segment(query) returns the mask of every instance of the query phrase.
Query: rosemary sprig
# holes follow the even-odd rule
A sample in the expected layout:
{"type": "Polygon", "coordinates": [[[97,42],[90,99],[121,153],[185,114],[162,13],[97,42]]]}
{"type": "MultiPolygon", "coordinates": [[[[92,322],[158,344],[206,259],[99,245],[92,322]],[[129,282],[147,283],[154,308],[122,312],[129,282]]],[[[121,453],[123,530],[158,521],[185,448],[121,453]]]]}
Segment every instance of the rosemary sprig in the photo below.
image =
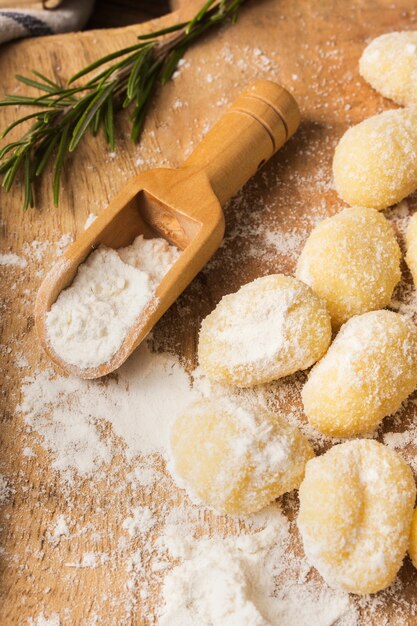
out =
{"type": "Polygon", "coordinates": [[[17,119],[4,130],[1,137],[6,137],[11,130],[26,121],[32,120],[32,125],[19,139],[4,146],[0,151],[0,174],[2,178],[2,186],[6,191],[10,190],[18,174],[22,174],[24,183],[24,209],[34,205],[34,183],[51,164],[54,172],[53,181],[54,205],[58,205],[61,175],[66,156],[75,150],[89,129],[95,136],[102,127],[106,142],[112,151],[115,145],[114,114],[121,108],[131,108],[131,139],[137,141],[141,132],[149,103],[159,82],[164,84],[169,81],[186,49],[206,31],[230,17],[235,23],[240,6],[247,0],[208,0],[191,20],[138,37],[138,43],[107,55],[90,64],[71,77],[64,87],[37,71],[32,71],[33,77],[16,76],[18,81],[41,92],[39,96],[8,95],[0,103],[0,107],[22,105],[36,108],[36,112],[17,119]],[[100,70],[84,83],[79,82],[96,70],[100,70]]]}

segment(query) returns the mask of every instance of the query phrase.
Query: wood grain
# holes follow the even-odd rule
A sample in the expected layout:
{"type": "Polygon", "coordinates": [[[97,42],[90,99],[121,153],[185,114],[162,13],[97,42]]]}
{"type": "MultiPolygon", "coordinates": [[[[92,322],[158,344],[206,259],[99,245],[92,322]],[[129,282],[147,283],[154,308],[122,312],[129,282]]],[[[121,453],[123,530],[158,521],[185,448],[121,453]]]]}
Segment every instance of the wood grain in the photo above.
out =
{"type": "MultiPolygon", "coordinates": [[[[103,624],[151,624],[158,604],[157,588],[150,599],[143,599],[140,592],[150,572],[138,573],[133,590],[127,588],[129,559],[135,550],[147,551],[139,537],[126,551],[120,551],[121,521],[139,503],[170,509],[184,496],[162,481],[151,495],[125,481],[132,464],[116,458],[113,467],[78,485],[76,491],[66,491],[35,434],[28,432],[16,407],[22,378],[48,363],[36,340],[33,325],[34,293],[54,257],[54,245],[50,245],[38,262],[25,246],[33,240],[55,242],[65,233],[80,234],[89,212],[99,212],[138,170],[161,166],[175,167],[187,157],[209,127],[246,84],[258,78],[274,79],[292,92],[300,105],[303,123],[297,134],[226,207],[226,243],[159,323],[154,336],[159,346],[193,362],[198,324],[220,298],[255,277],[275,271],[292,273],[299,244],[317,220],[338,211],[342,205],[331,185],[331,161],[335,143],[349,125],[392,105],[373,91],[358,75],[358,59],[365,44],[380,33],[400,29],[416,29],[417,14],[414,0],[359,0],[348,3],[337,0],[261,0],[247,4],[236,27],[224,27],[187,52],[180,74],[155,98],[140,146],[129,143],[126,118],[119,121],[119,139],[115,155],[108,155],[102,140],[88,139],[66,168],[59,210],[53,209],[50,179],[45,180],[37,196],[37,209],[23,214],[21,189],[1,197],[2,249],[33,259],[27,270],[2,266],[2,407],[0,472],[8,477],[15,491],[1,511],[1,625],[23,624],[43,612],[47,616],[58,613],[62,624],[103,624]],[[51,529],[61,513],[72,522],[70,538],[55,543],[50,540],[51,529]],[[86,552],[97,551],[110,557],[95,568],[74,567],[86,552]],[[24,353],[31,367],[19,367],[16,357],[24,353]],[[35,450],[35,458],[22,455],[25,445],[35,450]],[[286,238],[296,246],[276,244],[286,238]]],[[[97,56],[133,42],[137,34],[179,19],[177,14],[135,27],[51,37],[3,46],[0,58],[1,91],[12,92],[16,87],[13,74],[34,67],[60,80],[97,56]]],[[[403,587],[398,596],[383,599],[375,615],[362,611],[362,624],[415,624],[409,608],[416,601],[417,575],[408,561],[399,574],[403,587]]],[[[235,530],[237,522],[205,512],[202,521],[206,528],[217,528],[226,533],[235,530]]],[[[10,109],[0,112],[1,128],[18,113],[10,109]]],[[[411,408],[403,423],[409,424],[416,418],[411,408]]],[[[385,431],[394,429],[394,421],[386,419],[385,431]]]]}

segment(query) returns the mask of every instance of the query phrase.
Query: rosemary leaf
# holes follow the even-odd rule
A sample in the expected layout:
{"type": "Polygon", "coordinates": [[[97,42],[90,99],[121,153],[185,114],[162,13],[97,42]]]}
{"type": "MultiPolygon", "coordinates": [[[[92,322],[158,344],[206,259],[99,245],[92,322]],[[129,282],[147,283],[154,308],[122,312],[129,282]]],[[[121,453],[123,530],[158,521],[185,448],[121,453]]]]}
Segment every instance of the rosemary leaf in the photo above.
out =
{"type": "Polygon", "coordinates": [[[2,185],[8,193],[9,191],[19,168],[23,159],[23,155],[22,151],[17,151],[13,156],[12,163],[10,169],[6,173],[3,179],[2,185]]]}
{"type": "Polygon", "coordinates": [[[61,90],[61,86],[42,74],[42,73],[36,70],[32,70],[32,73],[46,83],[53,87],[57,90],[61,90]]]}
{"type": "Polygon", "coordinates": [[[35,172],[35,176],[37,177],[41,175],[46,165],[50,158],[55,147],[58,142],[58,136],[57,134],[51,138],[48,142],[46,142],[47,146],[44,146],[44,150],[38,163],[35,172]]]}
{"type": "MultiPolygon", "coordinates": [[[[0,151],[0,160],[3,159],[6,154],[15,148],[16,148],[21,145],[21,139],[17,141],[13,142],[3,147],[0,151]]],[[[3,162],[0,166],[1,169],[4,165],[4,163],[3,162]]]]}
{"type": "Polygon", "coordinates": [[[134,99],[138,90],[138,86],[141,80],[141,70],[146,69],[145,66],[149,61],[150,55],[152,49],[152,45],[148,45],[144,47],[141,53],[134,64],[127,83],[127,88],[126,90],[127,96],[126,100],[128,100],[130,104],[134,99]]]}
{"type": "Polygon", "coordinates": [[[98,132],[101,122],[101,118],[103,110],[102,109],[98,109],[93,119],[93,121],[91,127],[91,131],[93,136],[96,136],[98,132]]]}
{"type": "Polygon", "coordinates": [[[24,201],[23,210],[27,210],[28,206],[33,206],[32,178],[30,157],[29,152],[26,152],[24,159],[24,201]]]}
{"type": "Polygon", "coordinates": [[[111,151],[113,151],[115,147],[114,119],[114,115],[113,102],[110,97],[107,102],[106,112],[104,121],[105,125],[105,130],[106,140],[109,146],[111,151]]]}
{"type": "MultiPolygon", "coordinates": [[[[9,132],[14,128],[24,122],[30,119],[39,117],[39,112],[29,114],[21,118],[19,118],[7,126],[4,130],[1,135],[1,139],[2,138],[6,137],[9,132]]],[[[2,155],[0,152],[0,159],[2,155]]]]}
{"type": "Polygon", "coordinates": [[[51,93],[55,93],[56,92],[56,88],[48,84],[42,82],[36,81],[30,78],[22,76],[23,75],[16,75],[15,78],[20,82],[29,86],[39,89],[39,90],[51,93]]]}
{"type": "Polygon", "coordinates": [[[172,26],[164,28],[158,31],[153,31],[153,32],[141,35],[138,36],[138,40],[142,41],[157,38],[185,28],[188,23],[184,22],[172,26]]]}
{"type": "Polygon", "coordinates": [[[57,207],[59,198],[60,183],[61,173],[66,152],[68,148],[69,142],[69,125],[66,125],[63,130],[59,143],[55,164],[54,177],[53,184],[54,206],[57,207]]]}
{"type": "Polygon", "coordinates": [[[100,110],[102,106],[107,100],[111,94],[114,85],[110,85],[101,92],[100,92],[93,98],[83,114],[82,115],[76,125],[73,132],[72,138],[69,145],[69,152],[72,152],[77,146],[91,122],[92,122],[95,116],[100,110]]]}
{"type": "Polygon", "coordinates": [[[22,96],[6,95],[6,100],[0,101],[0,107],[9,106],[19,105],[34,106],[43,106],[47,107],[50,105],[50,101],[43,96],[35,98],[28,96],[22,96]]]}
{"type": "Polygon", "coordinates": [[[139,136],[143,126],[145,115],[145,107],[143,106],[137,108],[134,115],[133,119],[133,123],[131,133],[131,139],[136,142],[139,136]]]}
{"type": "Polygon", "coordinates": [[[81,70],[72,76],[68,81],[68,85],[83,77],[104,64],[114,59],[124,55],[130,52],[135,52],[143,46],[140,44],[135,44],[135,45],[116,51],[105,56],[92,63],[81,70]]]}
{"type": "Polygon", "coordinates": [[[208,0],[201,8],[191,21],[188,23],[185,29],[185,34],[188,35],[192,30],[195,25],[202,20],[204,16],[210,7],[214,4],[215,0],[208,0]]]}

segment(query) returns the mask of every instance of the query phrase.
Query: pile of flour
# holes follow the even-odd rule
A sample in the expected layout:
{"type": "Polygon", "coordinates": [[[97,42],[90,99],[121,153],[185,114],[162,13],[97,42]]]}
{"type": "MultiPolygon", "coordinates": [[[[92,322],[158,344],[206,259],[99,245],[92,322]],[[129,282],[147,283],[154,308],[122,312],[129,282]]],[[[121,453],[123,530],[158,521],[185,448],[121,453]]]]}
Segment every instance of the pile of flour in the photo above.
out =
{"type": "Polygon", "coordinates": [[[172,568],[165,576],[162,588],[162,604],[159,611],[158,626],[221,626],[329,626],[336,623],[342,626],[354,626],[357,622],[357,611],[348,594],[323,587],[318,583],[304,581],[300,570],[305,566],[307,574],[309,568],[304,559],[295,557],[291,550],[289,522],[276,504],[246,518],[251,531],[224,538],[217,536],[194,539],[187,528],[184,533],[178,525],[166,524],[157,542],[159,548],[165,548],[172,559],[179,559],[180,563],[172,568]]]}
{"type": "Polygon", "coordinates": [[[155,304],[154,293],[159,283],[179,256],[179,250],[162,238],[146,239],[140,234],[130,246],[116,250],[101,246],[91,254],[79,268],[73,283],[61,293],[47,315],[46,322],[48,340],[56,353],[66,362],[81,368],[96,367],[109,361],[121,346],[128,332],[135,323],[142,312],[151,304],[155,304]]]}
{"type": "Polygon", "coordinates": [[[164,454],[167,449],[172,424],[187,405],[198,398],[197,392],[191,388],[188,374],[173,355],[152,353],[145,341],[118,371],[118,377],[105,380],[83,380],[74,376],[58,376],[50,369],[35,372],[32,376],[24,378],[22,386],[22,401],[18,408],[22,412],[27,426],[37,432],[41,437],[43,446],[52,454],[52,468],[62,472],[70,486],[76,476],[91,477],[102,467],[111,465],[116,449],[109,439],[104,438],[99,426],[104,420],[111,425],[113,433],[123,445],[125,457],[130,460],[140,455],[150,455],[158,452],[164,454]]]}

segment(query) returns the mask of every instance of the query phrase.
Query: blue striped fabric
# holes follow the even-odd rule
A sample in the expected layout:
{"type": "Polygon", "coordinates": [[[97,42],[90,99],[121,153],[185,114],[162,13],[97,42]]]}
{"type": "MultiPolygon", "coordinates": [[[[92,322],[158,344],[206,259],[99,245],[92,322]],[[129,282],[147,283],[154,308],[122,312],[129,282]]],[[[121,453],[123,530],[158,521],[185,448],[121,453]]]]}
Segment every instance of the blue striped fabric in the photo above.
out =
{"type": "Polygon", "coordinates": [[[53,33],[52,29],[44,22],[38,18],[28,14],[18,12],[10,11],[0,11],[0,19],[2,15],[3,16],[12,19],[19,24],[25,28],[30,36],[41,36],[54,34],[53,33]]]}

